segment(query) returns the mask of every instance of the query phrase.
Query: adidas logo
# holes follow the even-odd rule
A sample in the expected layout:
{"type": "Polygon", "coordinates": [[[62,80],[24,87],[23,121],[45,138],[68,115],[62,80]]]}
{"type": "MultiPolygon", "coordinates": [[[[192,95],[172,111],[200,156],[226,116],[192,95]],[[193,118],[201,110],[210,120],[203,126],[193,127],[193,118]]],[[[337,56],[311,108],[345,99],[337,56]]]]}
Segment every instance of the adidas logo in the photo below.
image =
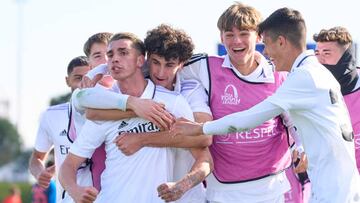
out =
{"type": "Polygon", "coordinates": [[[65,129],[61,132],[60,132],[59,136],[67,136],[67,131],[65,129]]]}
{"type": "Polygon", "coordinates": [[[120,129],[128,125],[128,123],[124,121],[122,121],[118,128],[119,129],[120,129]]]}

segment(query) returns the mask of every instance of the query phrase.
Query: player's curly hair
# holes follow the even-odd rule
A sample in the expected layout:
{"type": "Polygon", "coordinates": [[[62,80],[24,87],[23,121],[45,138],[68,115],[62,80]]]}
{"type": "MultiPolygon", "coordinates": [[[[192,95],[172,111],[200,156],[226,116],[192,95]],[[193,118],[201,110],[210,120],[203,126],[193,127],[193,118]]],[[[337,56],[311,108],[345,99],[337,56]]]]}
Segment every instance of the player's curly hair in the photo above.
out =
{"type": "Polygon", "coordinates": [[[334,42],[334,41],[341,45],[345,46],[351,44],[352,42],[352,38],[350,34],[346,28],[339,26],[328,29],[323,29],[318,33],[313,35],[313,38],[315,42],[334,42]]]}
{"type": "Polygon", "coordinates": [[[156,54],[160,56],[165,58],[165,60],[178,59],[180,63],[185,62],[189,60],[193,53],[194,47],[191,37],[186,34],[183,30],[175,29],[170,26],[171,25],[162,24],[157,27],[147,32],[147,35],[144,41],[146,49],[148,56],[152,54],[156,54]]]}

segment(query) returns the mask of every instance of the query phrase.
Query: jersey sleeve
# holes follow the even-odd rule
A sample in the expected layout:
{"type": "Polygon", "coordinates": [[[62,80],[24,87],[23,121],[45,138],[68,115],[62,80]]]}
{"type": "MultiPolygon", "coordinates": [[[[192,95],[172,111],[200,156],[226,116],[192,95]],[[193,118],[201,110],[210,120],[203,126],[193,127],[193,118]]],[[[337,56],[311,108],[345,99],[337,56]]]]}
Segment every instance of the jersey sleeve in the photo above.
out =
{"type": "Polygon", "coordinates": [[[35,149],[40,152],[44,152],[45,153],[49,151],[53,145],[53,141],[51,137],[51,134],[48,123],[47,122],[47,112],[44,112],[41,116],[36,138],[35,145],[35,149]]]}
{"type": "Polygon", "coordinates": [[[84,158],[90,158],[95,150],[97,148],[103,143],[104,143],[106,136],[106,128],[108,122],[95,122],[88,120],[87,119],[80,133],[71,147],[70,150],[71,153],[84,158]]]}
{"type": "Polygon", "coordinates": [[[275,105],[265,100],[251,108],[245,111],[234,113],[226,116],[220,119],[213,121],[206,122],[203,127],[204,134],[211,135],[221,135],[236,132],[241,132],[246,131],[257,126],[270,119],[282,113],[284,111],[279,107],[275,105]]]}
{"type": "Polygon", "coordinates": [[[211,112],[210,108],[208,104],[208,95],[205,90],[203,86],[196,80],[185,80],[181,82],[181,93],[185,98],[189,104],[192,111],[193,112],[197,112],[206,113],[212,115],[211,112]]]}
{"type": "Polygon", "coordinates": [[[180,73],[181,80],[186,80],[193,79],[199,81],[206,90],[209,91],[209,80],[208,65],[207,60],[208,56],[204,54],[196,54],[190,59],[188,63],[184,65],[184,67],[180,73]]]}
{"type": "Polygon", "coordinates": [[[74,106],[80,110],[85,110],[85,108],[106,109],[119,109],[125,111],[126,109],[127,100],[129,96],[129,95],[122,94],[109,91],[103,88],[98,86],[98,87],[89,88],[85,88],[80,90],[75,90],[72,99],[74,102],[74,106]]]}
{"type": "Polygon", "coordinates": [[[307,109],[311,108],[316,104],[318,95],[316,93],[315,85],[311,76],[306,70],[301,70],[299,69],[289,74],[287,78],[272,96],[271,96],[266,100],[280,107],[286,111],[291,110],[296,110],[307,109]]]}
{"type": "Polygon", "coordinates": [[[176,99],[176,101],[174,105],[172,110],[169,111],[177,118],[181,118],[182,117],[192,121],[194,121],[193,113],[188,103],[182,95],[178,95],[176,99]]]}

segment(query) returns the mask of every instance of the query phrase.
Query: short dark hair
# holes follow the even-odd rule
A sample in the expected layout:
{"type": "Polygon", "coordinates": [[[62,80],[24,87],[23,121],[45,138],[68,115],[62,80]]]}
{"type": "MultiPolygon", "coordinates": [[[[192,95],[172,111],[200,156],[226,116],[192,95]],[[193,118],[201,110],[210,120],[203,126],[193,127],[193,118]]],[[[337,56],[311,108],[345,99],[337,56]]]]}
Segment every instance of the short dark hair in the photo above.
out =
{"type": "Polygon", "coordinates": [[[225,10],[219,18],[217,24],[218,29],[221,31],[231,31],[234,26],[235,26],[240,30],[257,30],[257,25],[261,22],[262,18],[260,12],[258,11],[254,8],[250,6],[248,6],[239,2],[235,2],[235,3],[225,10]]]}
{"type": "Polygon", "coordinates": [[[147,32],[147,35],[144,41],[146,49],[148,56],[152,54],[156,54],[160,56],[165,58],[165,60],[178,59],[180,63],[188,61],[191,57],[193,53],[194,47],[191,37],[186,34],[183,30],[175,29],[170,26],[171,25],[162,24],[157,27],[147,32]]]}
{"type": "Polygon", "coordinates": [[[314,34],[313,37],[314,41],[317,42],[337,42],[339,45],[346,46],[350,44],[352,44],[352,38],[350,34],[346,28],[339,26],[328,29],[322,29],[318,34],[314,34]]]}
{"type": "Polygon", "coordinates": [[[89,66],[89,62],[87,57],[85,56],[80,56],[73,58],[69,63],[67,68],[67,72],[68,76],[71,74],[75,67],[82,66],[89,66]]]}
{"type": "Polygon", "coordinates": [[[305,22],[300,12],[296,10],[285,7],[277,10],[273,13],[261,23],[260,23],[258,27],[258,31],[259,35],[265,32],[270,36],[272,40],[275,40],[277,37],[282,36],[286,37],[294,46],[299,48],[306,47],[306,27],[305,22]]]}
{"type": "Polygon", "coordinates": [[[117,40],[123,39],[127,39],[131,41],[132,41],[132,46],[141,54],[145,56],[145,46],[143,41],[134,34],[133,33],[125,32],[120,32],[122,33],[117,33],[112,36],[109,42],[110,43],[117,40]]]}
{"type": "Polygon", "coordinates": [[[106,32],[100,32],[102,33],[97,33],[88,38],[84,45],[83,50],[86,56],[89,57],[90,55],[91,48],[93,44],[98,43],[102,43],[106,45],[107,45],[112,35],[112,33],[106,32]]]}

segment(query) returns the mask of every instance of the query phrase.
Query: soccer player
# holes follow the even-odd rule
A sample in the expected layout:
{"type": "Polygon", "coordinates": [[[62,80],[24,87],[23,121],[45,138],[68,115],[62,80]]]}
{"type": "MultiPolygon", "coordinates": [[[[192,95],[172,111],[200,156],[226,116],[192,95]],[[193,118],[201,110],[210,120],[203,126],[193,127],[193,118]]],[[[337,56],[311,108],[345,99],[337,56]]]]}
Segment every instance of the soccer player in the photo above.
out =
{"type": "MultiPolygon", "coordinates": [[[[106,64],[107,60],[106,52],[108,43],[113,33],[102,32],[101,33],[97,33],[88,38],[84,45],[83,51],[89,58],[89,62],[90,68],[92,68],[106,64]]],[[[91,181],[95,187],[99,190],[101,189],[100,176],[105,167],[105,163],[104,161],[106,157],[104,146],[104,144],[97,148],[90,159],[86,163],[87,167],[82,169],[83,173],[77,175],[81,176],[83,177],[78,177],[79,182],[85,183],[91,181]],[[86,169],[88,174],[86,176],[86,169]],[[90,178],[90,180],[84,180],[90,178]]],[[[169,119],[170,121],[170,116],[167,112],[163,112],[163,109],[161,105],[154,102],[145,101],[139,104],[139,105],[150,108],[152,107],[157,109],[153,111],[146,110],[146,114],[144,108],[138,108],[138,106],[131,106],[131,101],[137,102],[136,98],[131,97],[129,100],[130,109],[135,109],[139,115],[144,115],[145,118],[148,118],[155,114],[160,116],[155,122],[158,126],[168,126],[164,120],[169,119]]],[[[71,112],[71,121],[69,129],[73,131],[71,139],[72,143],[76,139],[76,135],[80,133],[85,122],[85,114],[86,110],[76,105],[76,100],[72,99],[71,112]]],[[[100,81],[96,88],[104,89],[112,88],[113,81],[111,76],[105,76],[100,81]]],[[[84,76],[81,85],[81,86],[85,86],[92,82],[89,80],[84,76]]],[[[64,202],[71,201],[69,195],[64,195],[64,202]]],[[[79,89],[74,91],[73,95],[76,95],[79,89]]]]}
{"type": "MultiPolygon", "coordinates": [[[[112,33],[106,32],[101,32],[93,35],[88,38],[83,47],[83,51],[85,54],[89,59],[90,68],[92,69],[102,64],[106,64],[107,63],[107,59],[106,52],[108,43],[112,35],[112,33]]],[[[99,83],[103,86],[108,88],[112,86],[113,82],[112,78],[110,76],[108,77],[103,77],[101,81],[99,83]]],[[[92,82],[86,78],[88,77],[83,77],[83,81],[81,82],[81,86],[85,86],[91,83],[92,82]]]]}
{"type": "MultiPolygon", "coordinates": [[[[188,150],[180,149],[176,150],[174,174],[174,183],[164,183],[159,188],[159,193],[163,199],[167,201],[186,202],[205,202],[204,187],[200,184],[211,171],[212,164],[212,160],[207,148],[202,148],[207,146],[211,143],[211,139],[205,136],[191,137],[190,136],[185,139],[171,136],[167,130],[163,132],[149,133],[124,133],[116,139],[116,144],[123,153],[127,155],[132,155],[143,147],[147,146],[154,147],[173,147],[182,148],[199,147],[191,149],[192,157],[188,150]]],[[[194,46],[191,39],[186,33],[182,31],[163,24],[149,31],[145,39],[145,44],[147,52],[147,60],[146,65],[149,70],[150,78],[155,84],[184,95],[189,103],[194,113],[195,120],[202,122],[207,120],[211,120],[211,113],[206,103],[202,104],[200,97],[207,97],[202,87],[195,81],[186,81],[181,83],[178,73],[182,68],[184,63],[191,57],[194,46]]],[[[103,105],[102,108],[118,108],[122,96],[114,95],[109,97],[99,93],[90,97],[86,96],[89,90],[84,90],[83,96],[78,99],[80,104],[85,104],[89,107],[99,106],[96,97],[106,97],[107,105],[103,105]],[[108,104],[113,103],[113,105],[108,104]]],[[[104,112],[96,110],[91,115],[92,119],[105,120],[119,120],[121,117],[115,115],[116,111],[111,111],[104,112]],[[113,112],[113,115],[104,115],[108,113],[113,112]]],[[[117,115],[123,114],[120,110],[117,115]]]]}
{"type": "Polygon", "coordinates": [[[285,111],[289,111],[294,123],[297,127],[303,142],[304,148],[307,155],[309,164],[308,171],[311,182],[311,197],[310,202],[360,202],[360,182],[354,155],[353,133],[350,120],[340,89],[340,85],[328,70],[320,64],[312,51],[306,49],[306,29],[305,22],[300,12],[287,8],[282,8],[277,10],[259,25],[259,34],[262,35],[266,53],[274,63],[277,70],[290,72],[288,77],[273,95],[248,110],[228,115],[218,120],[200,124],[189,121],[179,121],[174,125],[173,130],[177,135],[197,135],[202,133],[219,135],[231,132],[241,132],[250,129],[271,118],[280,114],[285,111]]]}
{"type": "MultiPolygon", "coordinates": [[[[49,107],[41,116],[40,122],[35,143],[35,147],[30,158],[29,169],[32,175],[36,178],[39,185],[44,188],[48,187],[51,179],[55,172],[58,172],[61,165],[67,154],[71,144],[69,136],[69,129],[71,110],[69,102],[49,107]],[[46,168],[44,165],[48,153],[54,146],[55,165],[46,168]]],[[[66,84],[71,88],[71,91],[79,87],[82,78],[90,69],[87,58],[84,56],[80,56],[71,60],[67,68],[66,84]]],[[[63,190],[60,184],[58,184],[58,177],[56,177],[56,187],[57,191],[56,193],[57,197],[56,198],[57,202],[60,202],[63,190]]]]}
{"type": "MultiPolygon", "coordinates": [[[[210,95],[207,100],[215,120],[229,114],[247,109],[259,103],[275,92],[285,78],[285,73],[274,72],[274,67],[265,57],[255,50],[256,43],[260,41],[257,31],[257,26],[261,19],[260,13],[252,7],[237,2],[223,12],[218,21],[217,25],[220,32],[221,40],[228,53],[223,57],[217,56],[197,55],[185,66],[180,75],[185,79],[198,79],[210,95]]],[[[291,135],[296,135],[295,129],[290,122],[285,122],[286,126],[283,121],[290,121],[286,115],[282,115],[266,120],[254,128],[242,133],[233,133],[220,136],[214,136],[210,151],[214,161],[214,171],[207,179],[207,199],[211,202],[231,203],[246,202],[284,202],[284,195],[290,188],[285,172],[290,165],[291,161],[288,141],[287,128],[291,131],[291,135]]],[[[305,162],[305,157],[302,153],[301,157],[305,162]]],[[[296,143],[300,143],[298,138],[296,143]]]]}
{"type": "Polygon", "coordinates": [[[340,84],[342,93],[349,112],[354,132],[354,136],[357,167],[360,173],[360,115],[358,111],[360,103],[360,82],[359,78],[360,72],[356,65],[356,55],[351,36],[347,29],[343,27],[334,27],[327,30],[323,29],[312,37],[317,42],[317,46],[315,53],[320,63],[322,64],[330,71],[340,84]]]}
{"type": "MultiPolygon", "coordinates": [[[[173,152],[167,148],[144,148],[132,156],[126,156],[119,151],[113,141],[120,134],[126,132],[152,132],[159,131],[159,128],[149,121],[141,118],[131,118],[117,121],[87,121],[71,149],[69,155],[65,161],[60,172],[60,180],[61,182],[76,202],[80,202],[84,200],[91,202],[95,200],[99,202],[163,202],[158,196],[156,190],[157,186],[164,182],[168,182],[173,175],[173,165],[172,161],[173,152]],[[107,155],[105,163],[106,167],[102,175],[101,188],[100,194],[94,187],[82,187],[77,185],[75,174],[77,167],[88,157],[90,157],[96,147],[100,145],[104,141],[107,155]],[[141,187],[141,194],[137,191],[141,187]]],[[[165,104],[166,108],[176,116],[185,116],[192,120],[192,112],[185,100],[180,94],[169,91],[162,87],[156,86],[149,80],[144,79],[141,69],[145,60],[145,48],[143,42],[131,33],[118,33],[112,37],[110,41],[107,54],[109,59],[108,64],[112,76],[117,82],[118,90],[133,97],[140,97],[144,99],[152,99],[165,104]]]]}

